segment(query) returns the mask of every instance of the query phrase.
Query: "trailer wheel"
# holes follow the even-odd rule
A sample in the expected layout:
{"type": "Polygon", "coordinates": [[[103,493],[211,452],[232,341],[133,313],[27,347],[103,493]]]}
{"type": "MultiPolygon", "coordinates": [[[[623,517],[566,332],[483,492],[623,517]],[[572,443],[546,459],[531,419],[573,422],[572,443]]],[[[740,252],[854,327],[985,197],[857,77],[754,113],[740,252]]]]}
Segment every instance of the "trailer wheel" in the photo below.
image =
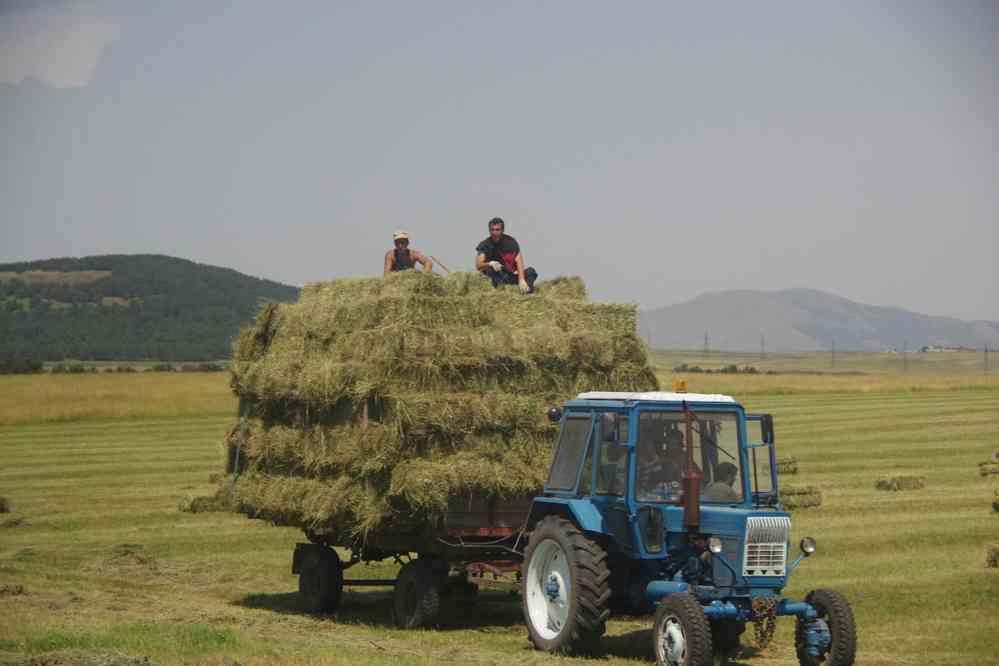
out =
{"type": "Polygon", "coordinates": [[[732,656],[737,652],[740,646],[740,638],[745,630],[745,623],[730,619],[710,621],[712,640],[712,644],[715,655],[722,656],[732,656]]]}
{"type": "Polygon", "coordinates": [[[308,549],[303,558],[299,575],[299,593],[308,612],[327,612],[335,610],[341,602],[343,587],[343,576],[340,558],[334,550],[317,546],[308,549]]]}
{"type": "Polygon", "coordinates": [[[655,615],[653,629],[654,651],[658,666],[710,666],[713,661],[711,627],[698,600],[688,593],[676,593],[668,596],[662,601],[655,615]]]}
{"type": "Polygon", "coordinates": [[[445,578],[435,570],[431,559],[417,559],[403,565],[398,575],[393,598],[393,616],[395,624],[400,628],[411,629],[430,626],[435,623],[440,613],[445,578]]]}
{"type": "Polygon", "coordinates": [[[607,607],[610,596],[609,573],[606,553],[600,546],[583,535],[571,522],[556,516],[548,516],[539,522],[529,538],[522,567],[522,606],[530,640],[537,649],[553,652],[598,652],[609,611],[607,607]]]}
{"type": "Polygon", "coordinates": [[[819,620],[825,623],[831,637],[830,645],[818,656],[809,655],[806,637],[810,622],[799,617],[796,623],[795,642],[799,663],[803,666],[851,666],[855,662],[856,644],[856,628],[851,608],[846,598],[840,593],[830,590],[819,589],[809,592],[804,600],[816,609],[819,620]]]}

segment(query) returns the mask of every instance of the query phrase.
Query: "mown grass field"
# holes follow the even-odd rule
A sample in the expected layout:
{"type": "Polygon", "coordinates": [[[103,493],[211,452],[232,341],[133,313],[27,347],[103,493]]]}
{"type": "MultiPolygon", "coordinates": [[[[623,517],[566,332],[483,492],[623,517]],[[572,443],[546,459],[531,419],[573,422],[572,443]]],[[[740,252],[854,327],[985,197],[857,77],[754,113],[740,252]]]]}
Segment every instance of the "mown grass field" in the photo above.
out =
{"type": "MultiPolygon", "coordinates": [[[[650,617],[613,618],[605,642],[607,656],[597,660],[549,656],[529,650],[517,600],[502,590],[486,590],[475,605],[452,608],[449,621],[437,631],[402,632],[390,626],[388,591],[350,590],[338,614],[314,617],[300,611],[289,559],[299,533],[228,514],[179,512],[183,497],[211,493],[210,474],[220,471],[219,442],[236,409],[223,373],[148,374],[0,377],[0,495],[10,500],[11,513],[0,514],[0,663],[60,649],[111,650],[149,657],[154,663],[333,664],[369,663],[636,664],[651,662],[650,617]]],[[[999,664],[999,570],[984,568],[986,544],[999,541],[999,514],[991,513],[990,502],[999,478],[979,478],[975,465],[999,447],[999,376],[984,377],[956,355],[924,371],[895,372],[879,355],[858,355],[853,370],[864,375],[688,375],[689,390],[732,393],[750,409],[774,413],[779,452],[797,457],[801,471],[787,482],[820,486],[824,505],[793,514],[794,541],[808,533],[819,541],[819,553],[795,573],[787,593],[798,598],[814,587],[834,587],[851,598],[859,625],[859,664],[999,664]],[[883,472],[926,475],[926,489],[896,493],[876,491],[873,482],[883,472]]],[[[784,619],[772,646],[761,652],[749,649],[733,663],[751,666],[794,664],[792,621],[784,619]]],[[[656,354],[664,388],[672,382],[671,366],[707,362],[656,354]]],[[[816,370],[826,355],[799,355],[781,370],[816,370]]],[[[391,577],[395,567],[386,563],[351,576],[391,577]]],[[[764,365],[758,360],[713,354],[711,362],[764,365]]]]}

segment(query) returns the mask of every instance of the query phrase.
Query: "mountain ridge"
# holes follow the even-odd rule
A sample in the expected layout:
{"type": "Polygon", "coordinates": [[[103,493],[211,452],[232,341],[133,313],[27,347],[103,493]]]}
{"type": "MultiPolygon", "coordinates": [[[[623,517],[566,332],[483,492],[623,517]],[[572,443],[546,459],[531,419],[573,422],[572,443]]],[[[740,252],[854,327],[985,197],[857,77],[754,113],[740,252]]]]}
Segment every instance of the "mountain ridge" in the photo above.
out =
{"type": "Polygon", "coordinates": [[[957,318],[928,315],[893,306],[868,305],[834,294],[804,287],[775,290],[722,290],[706,292],[682,303],[640,311],[640,331],[653,348],[696,349],[704,347],[706,333],[708,348],[738,351],[760,350],[761,346],[770,351],[815,351],[833,347],[845,350],[877,351],[902,348],[917,349],[924,346],[990,348],[999,348],[999,322],[984,320],[965,321],[957,318]]]}

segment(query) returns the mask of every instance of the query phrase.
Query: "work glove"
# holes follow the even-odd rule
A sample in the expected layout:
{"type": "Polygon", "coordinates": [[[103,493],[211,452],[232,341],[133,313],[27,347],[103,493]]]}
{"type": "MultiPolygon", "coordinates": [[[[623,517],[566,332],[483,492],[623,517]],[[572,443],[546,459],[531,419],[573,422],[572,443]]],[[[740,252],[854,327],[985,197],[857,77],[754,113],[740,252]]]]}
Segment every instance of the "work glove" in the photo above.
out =
{"type": "Polygon", "coordinates": [[[525,279],[521,278],[519,281],[519,286],[521,294],[526,294],[530,292],[530,287],[525,279]]]}
{"type": "Polygon", "coordinates": [[[489,261],[488,264],[493,270],[497,272],[501,272],[503,268],[502,264],[498,261],[489,261]]]}

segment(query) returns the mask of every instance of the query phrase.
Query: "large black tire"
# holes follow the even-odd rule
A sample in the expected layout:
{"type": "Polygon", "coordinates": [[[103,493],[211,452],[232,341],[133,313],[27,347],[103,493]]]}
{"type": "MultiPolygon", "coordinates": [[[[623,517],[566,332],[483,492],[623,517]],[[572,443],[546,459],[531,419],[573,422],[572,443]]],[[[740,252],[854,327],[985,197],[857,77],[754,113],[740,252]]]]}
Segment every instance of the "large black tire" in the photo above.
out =
{"type": "Polygon", "coordinates": [[[727,619],[725,620],[716,620],[710,622],[713,651],[716,656],[732,656],[740,649],[740,638],[745,630],[745,623],[734,620],[727,619]]]}
{"type": "Polygon", "coordinates": [[[856,627],[851,607],[843,595],[834,591],[822,589],[811,591],[804,600],[815,608],[819,617],[827,623],[831,637],[831,643],[827,652],[819,657],[813,657],[807,654],[807,647],[805,643],[805,635],[808,623],[799,617],[796,624],[796,650],[799,662],[803,666],[851,666],[855,663],[856,645],[856,627]]]}
{"type": "Polygon", "coordinates": [[[709,666],[713,663],[712,632],[709,623],[699,602],[690,593],[674,593],[665,598],[656,611],[653,628],[654,653],[657,661],[657,666],[709,666]]]}
{"type": "Polygon", "coordinates": [[[308,550],[302,561],[299,576],[299,593],[307,611],[315,613],[333,611],[337,609],[342,598],[343,584],[342,564],[337,553],[332,549],[313,547],[308,550]]]}
{"type": "Polygon", "coordinates": [[[441,599],[446,581],[446,571],[442,574],[436,569],[431,559],[417,559],[403,565],[398,575],[393,597],[393,619],[398,628],[411,629],[434,626],[439,616],[441,609],[441,599]]]}
{"type": "Polygon", "coordinates": [[[606,553],[602,547],[585,536],[573,523],[556,516],[548,516],[540,521],[532,532],[526,548],[522,568],[522,607],[530,641],[537,649],[552,652],[594,653],[598,651],[610,612],[608,606],[611,593],[609,582],[610,576],[606,553]],[[556,577],[555,587],[550,587],[552,575],[556,577]]]}

